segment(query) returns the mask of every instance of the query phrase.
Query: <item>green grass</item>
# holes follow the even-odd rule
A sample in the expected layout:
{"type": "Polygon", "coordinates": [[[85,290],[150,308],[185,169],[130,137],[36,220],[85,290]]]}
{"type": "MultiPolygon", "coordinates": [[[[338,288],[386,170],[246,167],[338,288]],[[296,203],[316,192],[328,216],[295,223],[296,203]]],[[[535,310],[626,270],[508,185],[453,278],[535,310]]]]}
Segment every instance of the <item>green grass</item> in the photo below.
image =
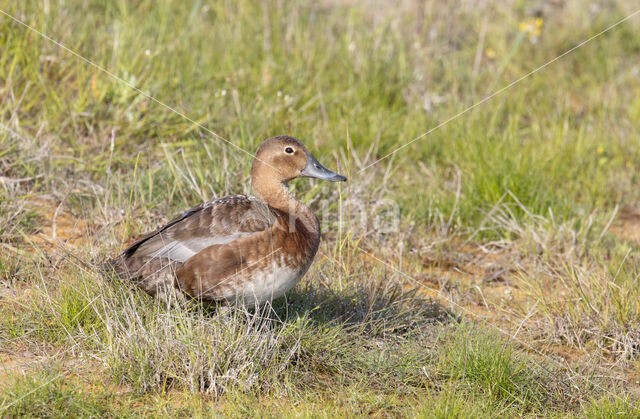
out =
{"type": "Polygon", "coordinates": [[[101,416],[111,413],[110,404],[105,402],[104,398],[81,391],[65,383],[64,377],[59,373],[55,375],[55,370],[32,377],[14,377],[9,385],[5,390],[0,406],[3,416],[12,417],[44,417],[77,416],[101,416]]]}
{"type": "Polygon", "coordinates": [[[547,3],[526,2],[404,2],[401,6],[335,1],[117,1],[17,2],[0,0],[1,8],[122,79],[116,79],[6,17],[0,16],[0,354],[1,365],[24,365],[27,375],[11,367],[0,373],[0,416],[105,416],[280,415],[283,410],[297,416],[396,415],[431,417],[565,416],[636,416],[640,337],[638,231],[640,144],[639,19],[633,18],[366,170],[360,170],[634,11],[624,1],[547,3]],[[270,135],[289,134],[301,139],[321,161],[350,177],[346,186],[296,181],[291,190],[320,213],[325,228],[321,250],[305,280],[269,310],[222,312],[195,304],[188,307],[167,306],[118,281],[107,281],[86,268],[121,250],[127,242],[196,203],[229,193],[251,193],[248,175],[252,157],[215,137],[210,130],[251,154],[270,135]],[[398,229],[386,232],[371,216],[363,226],[361,214],[391,216],[399,213],[398,229]],[[540,36],[534,40],[518,24],[540,16],[540,36]],[[364,249],[411,276],[402,275],[359,251],[364,249]],[[193,123],[149,98],[146,94],[190,117],[193,123]]]}
{"type": "MultiPolygon", "coordinates": [[[[298,414],[370,414],[378,412],[408,414],[412,411],[431,416],[448,415],[550,415],[574,410],[602,391],[586,379],[565,376],[557,366],[522,352],[496,332],[465,321],[460,324],[435,303],[394,287],[383,288],[364,277],[341,291],[335,283],[327,288],[309,282],[271,309],[251,313],[240,309],[222,312],[195,304],[187,309],[156,302],[124,283],[105,286],[102,279],[76,270],[84,285],[70,291],[67,278],[51,279],[47,287],[15,299],[23,308],[4,307],[0,334],[8,338],[5,348],[29,347],[33,351],[49,354],[60,363],[55,368],[43,361],[26,362],[27,379],[8,369],[10,380],[4,382],[3,412],[9,415],[112,414],[142,415],[144,411],[129,406],[144,406],[152,412],[200,414],[209,409],[223,413],[276,415],[283,404],[296,406],[298,414]],[[116,401],[100,402],[115,392],[120,395],[116,401]],[[79,364],[77,356],[88,359],[79,364]],[[195,404],[193,394],[202,400],[195,404]],[[161,410],[169,402],[170,410],[161,410]],[[62,381],[59,376],[74,378],[62,381]]],[[[600,404],[588,405],[591,412],[609,408],[600,404]]],[[[616,409],[630,409],[627,402],[615,401],[616,409]]],[[[384,279],[384,274],[374,269],[366,272],[384,279]]]]}

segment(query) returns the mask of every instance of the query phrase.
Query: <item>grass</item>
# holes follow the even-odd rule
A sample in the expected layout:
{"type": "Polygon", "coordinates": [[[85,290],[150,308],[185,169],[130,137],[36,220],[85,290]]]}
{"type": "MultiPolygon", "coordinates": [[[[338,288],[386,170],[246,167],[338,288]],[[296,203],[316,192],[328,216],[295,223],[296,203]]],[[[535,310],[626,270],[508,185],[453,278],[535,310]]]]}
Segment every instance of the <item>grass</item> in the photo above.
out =
{"type": "Polygon", "coordinates": [[[640,219],[638,121],[640,114],[638,67],[640,22],[633,18],[371,167],[366,166],[635,11],[625,2],[498,2],[444,4],[409,0],[399,5],[336,1],[303,2],[124,1],[0,2],[0,8],[116,75],[119,81],[5,16],[0,16],[0,395],[0,416],[168,416],[219,415],[307,416],[390,415],[440,417],[553,416],[637,416],[640,335],[639,274],[640,219]],[[301,139],[323,163],[350,177],[346,186],[299,180],[291,188],[320,215],[324,233],[319,255],[301,284],[271,307],[223,312],[196,304],[180,308],[156,302],[129,285],[99,277],[90,267],[121,250],[128,241],[198,202],[233,193],[249,193],[250,156],[217,138],[211,131],[250,153],[268,136],[285,133],[301,139]],[[541,33],[520,29],[520,22],[536,22],[541,33]],[[150,97],[190,117],[196,125],[150,97]]]}

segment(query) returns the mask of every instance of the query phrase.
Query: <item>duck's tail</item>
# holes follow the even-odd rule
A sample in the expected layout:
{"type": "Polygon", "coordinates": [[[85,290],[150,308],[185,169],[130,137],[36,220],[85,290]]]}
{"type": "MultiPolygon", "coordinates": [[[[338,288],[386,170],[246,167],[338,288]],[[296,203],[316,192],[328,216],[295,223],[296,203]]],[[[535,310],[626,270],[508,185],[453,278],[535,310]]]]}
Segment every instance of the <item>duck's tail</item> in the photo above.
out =
{"type": "Polygon", "coordinates": [[[110,258],[103,262],[98,265],[98,269],[102,275],[110,279],[119,276],[116,266],[117,266],[116,258],[110,258]]]}
{"type": "Polygon", "coordinates": [[[76,262],[78,266],[87,271],[96,273],[100,276],[108,280],[119,278],[124,278],[123,274],[122,263],[119,259],[121,257],[110,258],[105,261],[88,261],[68,251],[67,254],[76,262]]]}
{"type": "Polygon", "coordinates": [[[129,270],[127,265],[124,260],[124,256],[122,254],[114,258],[110,258],[99,265],[99,270],[103,276],[109,279],[130,279],[132,275],[129,270]]]}

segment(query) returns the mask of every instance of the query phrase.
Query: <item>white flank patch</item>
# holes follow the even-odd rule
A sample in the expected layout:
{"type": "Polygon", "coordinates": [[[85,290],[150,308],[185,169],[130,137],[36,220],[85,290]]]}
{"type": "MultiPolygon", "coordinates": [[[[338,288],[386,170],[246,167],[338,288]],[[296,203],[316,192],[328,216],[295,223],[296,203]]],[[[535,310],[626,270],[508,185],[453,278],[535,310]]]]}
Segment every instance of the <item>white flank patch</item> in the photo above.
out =
{"type": "Polygon", "coordinates": [[[264,269],[254,271],[250,278],[243,284],[243,288],[237,290],[236,295],[228,299],[231,301],[241,302],[248,306],[255,306],[282,296],[297,284],[304,274],[304,270],[290,268],[284,261],[284,257],[280,257],[280,261],[275,261],[264,269]]]}

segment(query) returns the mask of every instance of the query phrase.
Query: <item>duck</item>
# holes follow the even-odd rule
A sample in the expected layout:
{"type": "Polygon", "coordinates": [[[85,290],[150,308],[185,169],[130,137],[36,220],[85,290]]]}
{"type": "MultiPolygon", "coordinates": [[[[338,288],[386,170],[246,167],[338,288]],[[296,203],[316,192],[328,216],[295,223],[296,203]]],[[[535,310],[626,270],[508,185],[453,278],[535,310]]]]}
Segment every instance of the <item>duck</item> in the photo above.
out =
{"type": "Polygon", "coordinates": [[[253,160],[250,175],[254,196],[242,195],[226,196],[197,205],[153,231],[143,236],[106,264],[122,280],[131,281],[147,293],[158,298],[166,297],[170,291],[177,290],[180,295],[224,305],[239,304],[254,307],[282,296],[299,282],[311,266],[319,246],[321,233],[319,220],[309,207],[294,197],[288,188],[288,183],[296,178],[305,177],[343,183],[347,178],[328,169],[320,163],[300,141],[292,137],[283,135],[268,138],[259,146],[253,160]]]}

